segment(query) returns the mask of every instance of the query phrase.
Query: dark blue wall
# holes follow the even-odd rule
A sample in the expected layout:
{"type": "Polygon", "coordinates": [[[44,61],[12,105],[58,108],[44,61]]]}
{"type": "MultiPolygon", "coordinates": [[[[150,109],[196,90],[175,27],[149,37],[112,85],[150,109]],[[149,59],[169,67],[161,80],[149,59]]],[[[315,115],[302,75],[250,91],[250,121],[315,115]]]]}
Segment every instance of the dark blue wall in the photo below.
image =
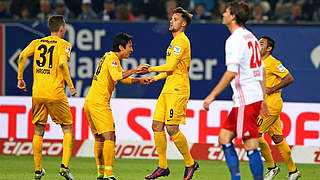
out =
{"type": "MultiPolygon", "coordinates": [[[[68,29],[67,34],[65,39],[70,41],[73,45],[72,54],[70,65],[70,70],[75,86],[80,92],[80,96],[84,95],[90,86],[92,75],[99,58],[107,51],[111,50],[114,35],[119,32],[126,32],[134,36],[134,51],[131,55],[131,59],[122,62],[124,68],[132,68],[135,64],[146,63],[158,65],[161,60],[165,58],[165,52],[172,38],[171,34],[168,30],[168,24],[144,23],[70,23],[68,29]]],[[[314,65],[311,60],[311,53],[313,49],[320,45],[320,26],[288,26],[262,25],[258,26],[247,26],[258,38],[262,35],[267,35],[273,37],[276,41],[276,46],[273,54],[288,68],[296,81],[282,92],[285,101],[302,102],[320,102],[320,85],[319,81],[320,73],[320,67],[316,68],[317,61],[320,61],[320,57],[317,57],[314,65]]],[[[191,81],[191,99],[203,99],[212,89],[218,82],[225,70],[224,49],[225,41],[229,35],[227,28],[220,24],[193,24],[185,31],[191,42],[193,64],[190,75],[191,81]]],[[[31,23],[26,22],[18,24],[5,24],[5,65],[6,69],[5,74],[5,95],[19,95],[23,94],[16,87],[16,79],[17,73],[9,59],[17,58],[13,62],[17,62],[18,57],[13,57],[14,53],[18,53],[17,49],[23,50],[34,38],[50,35],[45,23],[31,23]]],[[[117,84],[116,97],[149,98],[157,98],[161,90],[164,80],[148,86],[117,84]]],[[[32,82],[32,63],[27,66],[24,77],[28,84],[28,89],[31,90],[32,82]]],[[[230,101],[232,92],[230,87],[217,98],[230,101]]],[[[26,94],[31,95],[31,91],[26,94]]]]}

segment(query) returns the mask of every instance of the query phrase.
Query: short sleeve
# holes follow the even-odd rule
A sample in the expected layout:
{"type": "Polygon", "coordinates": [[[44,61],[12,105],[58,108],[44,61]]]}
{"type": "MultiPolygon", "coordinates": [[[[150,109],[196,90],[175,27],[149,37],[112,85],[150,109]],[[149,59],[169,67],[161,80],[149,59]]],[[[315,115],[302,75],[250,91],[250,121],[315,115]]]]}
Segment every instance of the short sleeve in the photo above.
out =
{"type": "Polygon", "coordinates": [[[284,77],[289,74],[289,71],[282,65],[280,61],[277,61],[274,65],[272,71],[272,73],[281,78],[285,78],[284,77]]]}
{"type": "Polygon", "coordinates": [[[71,45],[69,42],[65,42],[67,43],[64,43],[63,47],[61,48],[63,48],[62,51],[62,55],[66,55],[68,59],[70,58],[72,46],[71,45]]]}
{"type": "Polygon", "coordinates": [[[109,59],[107,62],[108,69],[113,81],[118,81],[122,79],[123,78],[122,74],[122,70],[121,69],[122,69],[120,64],[117,60],[113,59],[109,59]],[[120,65],[120,69],[119,68],[120,65]]]}
{"type": "Polygon", "coordinates": [[[230,38],[226,41],[225,50],[226,64],[228,67],[228,64],[239,64],[241,59],[243,55],[243,47],[240,45],[242,45],[242,41],[238,40],[235,38],[230,38]]]}
{"type": "Polygon", "coordinates": [[[229,71],[238,73],[239,71],[239,64],[232,63],[227,65],[227,70],[229,71]]]}

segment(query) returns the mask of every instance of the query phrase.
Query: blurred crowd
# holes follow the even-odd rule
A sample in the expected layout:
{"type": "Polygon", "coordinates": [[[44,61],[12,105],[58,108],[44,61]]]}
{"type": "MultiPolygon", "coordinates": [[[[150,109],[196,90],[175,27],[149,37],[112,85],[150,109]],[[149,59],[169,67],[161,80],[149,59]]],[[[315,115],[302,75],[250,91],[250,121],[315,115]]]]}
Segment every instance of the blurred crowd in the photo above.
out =
{"type": "MultiPolygon", "coordinates": [[[[57,14],[63,15],[68,20],[91,21],[124,21],[135,22],[148,21],[152,22],[157,21],[162,21],[170,19],[173,9],[180,6],[192,12],[194,22],[217,22],[221,21],[222,14],[228,1],[216,0],[0,0],[0,19],[5,20],[40,20],[45,21],[50,15],[57,14]]],[[[283,23],[320,22],[320,0],[249,0],[251,11],[251,23],[266,23],[270,22],[283,23]]]]}

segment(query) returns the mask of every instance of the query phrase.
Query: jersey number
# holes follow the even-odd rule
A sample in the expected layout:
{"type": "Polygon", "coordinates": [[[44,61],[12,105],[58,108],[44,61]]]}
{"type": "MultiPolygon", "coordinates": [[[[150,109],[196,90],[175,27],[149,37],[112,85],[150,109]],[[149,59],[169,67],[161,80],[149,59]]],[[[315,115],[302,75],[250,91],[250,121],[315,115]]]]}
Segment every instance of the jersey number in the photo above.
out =
{"type": "Polygon", "coordinates": [[[40,45],[38,48],[39,52],[40,51],[44,50],[42,51],[44,52],[40,53],[40,57],[42,58],[42,63],[41,60],[36,60],[37,65],[40,67],[41,67],[45,66],[46,62],[46,53],[49,53],[49,68],[52,68],[52,64],[53,52],[55,46],[52,46],[48,49],[46,45],[40,45]]]}
{"type": "Polygon", "coordinates": [[[170,109],[170,118],[174,117],[173,116],[173,109],[170,109]]]}
{"type": "Polygon", "coordinates": [[[253,43],[250,41],[249,40],[248,45],[249,49],[252,49],[252,55],[250,63],[250,68],[254,68],[259,67],[261,66],[261,62],[260,49],[257,41],[256,40],[253,46],[253,43]]]}
{"type": "Polygon", "coordinates": [[[98,67],[96,71],[96,75],[99,75],[103,64],[105,60],[106,56],[103,56],[101,59],[101,60],[98,67]]]}

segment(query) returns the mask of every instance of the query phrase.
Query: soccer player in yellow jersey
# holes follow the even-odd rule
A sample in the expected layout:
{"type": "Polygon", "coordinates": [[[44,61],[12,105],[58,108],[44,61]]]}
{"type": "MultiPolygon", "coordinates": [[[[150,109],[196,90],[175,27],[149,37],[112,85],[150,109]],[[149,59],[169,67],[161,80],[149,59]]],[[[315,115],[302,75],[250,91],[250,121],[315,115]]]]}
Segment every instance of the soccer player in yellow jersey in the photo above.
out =
{"type": "Polygon", "coordinates": [[[19,57],[18,74],[18,83],[17,87],[27,92],[25,81],[23,79],[23,73],[27,57],[34,55],[33,67],[34,81],[33,80],[32,101],[33,119],[32,123],[36,126],[34,127],[33,148],[33,152],[35,167],[35,179],[41,179],[45,172],[41,165],[43,137],[49,113],[53,122],[61,125],[64,134],[63,143],[63,152],[62,161],[59,173],[68,180],[73,180],[73,178],[68,167],[70,158],[71,158],[73,146],[73,121],[70,109],[64,90],[66,81],[71,91],[71,95],[75,95],[77,92],[74,88],[72,81],[70,77],[67,62],[70,57],[71,47],[70,43],[61,38],[64,37],[66,30],[66,24],[63,16],[56,15],[49,17],[48,24],[51,34],[52,35],[39,39],[33,40],[21,53],[19,57]]]}
{"type": "Polygon", "coordinates": [[[100,63],[96,70],[93,78],[92,85],[85,100],[84,109],[86,116],[87,116],[92,133],[95,137],[94,150],[95,157],[98,170],[98,175],[97,180],[116,180],[113,174],[112,169],[114,164],[115,148],[115,131],[114,122],[110,106],[110,98],[115,86],[119,80],[123,83],[132,84],[140,82],[140,84],[145,84],[143,78],[136,78],[128,77],[134,74],[139,74],[148,73],[147,69],[150,65],[143,64],[134,69],[129,70],[124,72],[119,61],[122,59],[127,59],[133,51],[132,42],[133,37],[125,33],[118,33],[113,40],[113,50],[105,53],[105,54],[101,59],[100,63]]]}
{"type": "Polygon", "coordinates": [[[263,133],[268,133],[271,137],[273,141],[276,145],[279,151],[281,156],[284,160],[287,166],[289,172],[288,179],[293,180],[297,179],[301,176],[301,172],[297,170],[292,158],[291,150],[286,142],[283,137],[280,116],[282,109],[283,102],[281,96],[281,89],[292,83],[294,79],[286,68],[282,64],[279,60],[276,59],[271,55],[274,48],[275,42],[271,37],[264,36],[260,39],[261,51],[261,56],[263,60],[265,66],[266,72],[266,96],[265,98],[269,108],[270,114],[267,118],[263,118],[262,119],[260,115],[258,119],[259,131],[259,145],[261,149],[261,152],[266,161],[268,169],[266,173],[265,180],[270,180],[274,178],[280,171],[279,167],[277,167],[273,159],[269,146],[265,140],[262,136],[263,133]]]}
{"type": "Polygon", "coordinates": [[[151,174],[145,177],[145,179],[155,179],[161,176],[168,176],[170,172],[167,163],[166,153],[167,145],[167,140],[164,128],[166,127],[168,133],[173,140],[176,146],[184,158],[186,168],[183,180],[188,180],[192,178],[194,171],[198,169],[199,165],[196,161],[194,161],[190,153],[186,138],[179,129],[179,124],[185,124],[185,119],[187,104],[190,94],[190,87],[188,74],[191,61],[191,52],[189,39],[184,32],[187,26],[191,23],[192,15],[182,8],[180,7],[174,9],[173,15],[170,21],[170,25],[169,29],[174,37],[167,50],[166,57],[166,63],[160,66],[153,67],[149,67],[149,72],[163,72],[156,76],[149,78],[149,83],[165,78],[167,79],[158,100],[153,118],[152,128],[154,133],[154,139],[159,158],[159,167],[151,174]]]}

